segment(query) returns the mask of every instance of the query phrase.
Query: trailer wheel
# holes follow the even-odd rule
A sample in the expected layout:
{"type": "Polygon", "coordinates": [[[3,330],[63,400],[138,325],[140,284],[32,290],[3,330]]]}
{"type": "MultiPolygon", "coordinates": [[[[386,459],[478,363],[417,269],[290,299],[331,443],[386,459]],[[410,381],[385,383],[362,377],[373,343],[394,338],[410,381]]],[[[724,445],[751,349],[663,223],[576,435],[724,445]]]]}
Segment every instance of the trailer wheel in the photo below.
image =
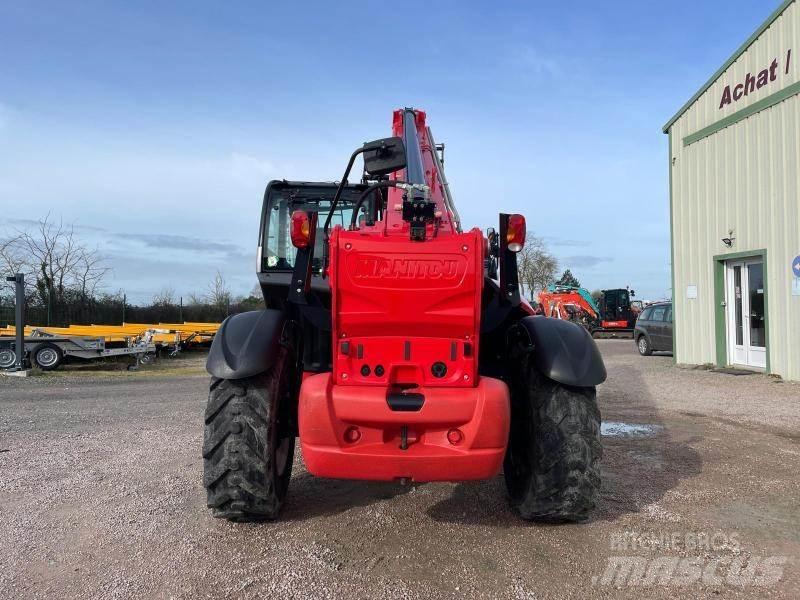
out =
{"type": "Polygon", "coordinates": [[[290,397],[292,365],[288,351],[282,350],[268,373],[241,380],[227,380],[212,378],[208,403],[205,415],[205,430],[203,450],[204,466],[204,485],[207,491],[207,502],[215,517],[236,521],[271,520],[276,519],[285,499],[291,475],[295,442],[288,413],[290,397]]]}
{"type": "Polygon", "coordinates": [[[56,370],[63,360],[63,352],[57,345],[46,342],[35,347],[33,351],[33,361],[42,371],[56,370]]]}
{"type": "Polygon", "coordinates": [[[512,389],[511,429],[509,443],[504,464],[504,475],[511,505],[524,519],[548,522],[575,522],[585,520],[594,507],[600,484],[599,461],[603,453],[600,438],[600,414],[597,404],[595,387],[580,388],[563,385],[541,375],[530,364],[528,355],[524,355],[521,370],[512,389]]]}
{"type": "Polygon", "coordinates": [[[15,351],[10,348],[0,348],[0,369],[6,369],[10,368],[14,366],[16,362],[16,355],[15,351]]]}

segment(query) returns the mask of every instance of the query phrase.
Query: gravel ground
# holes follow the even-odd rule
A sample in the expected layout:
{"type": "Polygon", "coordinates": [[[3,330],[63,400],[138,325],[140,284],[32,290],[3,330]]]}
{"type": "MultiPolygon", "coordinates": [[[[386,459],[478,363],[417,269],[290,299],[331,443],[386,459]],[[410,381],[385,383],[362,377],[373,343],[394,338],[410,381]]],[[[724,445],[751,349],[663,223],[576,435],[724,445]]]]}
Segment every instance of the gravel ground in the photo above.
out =
{"type": "Polygon", "coordinates": [[[605,425],[603,487],[598,510],[587,524],[544,527],[519,521],[507,507],[501,478],[473,484],[430,484],[410,487],[317,479],[307,474],[298,458],[281,522],[237,525],[211,518],[205,504],[200,453],[207,380],[201,369],[201,356],[138,373],[74,370],[25,379],[0,378],[0,591],[3,597],[311,597],[315,598],[430,597],[538,598],[569,597],[800,597],[800,386],[760,375],[735,376],[675,367],[670,356],[639,357],[631,340],[600,340],[610,378],[599,390],[605,425]],[[613,570],[619,564],[631,566],[632,574],[613,570]]]}

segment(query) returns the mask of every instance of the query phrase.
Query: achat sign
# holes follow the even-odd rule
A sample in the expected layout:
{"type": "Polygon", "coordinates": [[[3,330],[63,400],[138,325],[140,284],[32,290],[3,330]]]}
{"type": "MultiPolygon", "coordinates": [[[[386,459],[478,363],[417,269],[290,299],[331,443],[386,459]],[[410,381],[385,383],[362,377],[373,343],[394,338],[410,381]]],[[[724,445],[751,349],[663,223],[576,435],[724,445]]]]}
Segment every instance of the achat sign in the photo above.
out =
{"type": "Polygon", "coordinates": [[[736,102],[768,84],[777,80],[779,72],[783,72],[786,76],[790,73],[791,57],[791,48],[787,52],[785,60],[785,68],[782,69],[778,59],[774,59],[770,65],[756,74],[748,73],[744,81],[732,86],[728,85],[724,88],[719,107],[721,109],[730,104],[736,102]]]}

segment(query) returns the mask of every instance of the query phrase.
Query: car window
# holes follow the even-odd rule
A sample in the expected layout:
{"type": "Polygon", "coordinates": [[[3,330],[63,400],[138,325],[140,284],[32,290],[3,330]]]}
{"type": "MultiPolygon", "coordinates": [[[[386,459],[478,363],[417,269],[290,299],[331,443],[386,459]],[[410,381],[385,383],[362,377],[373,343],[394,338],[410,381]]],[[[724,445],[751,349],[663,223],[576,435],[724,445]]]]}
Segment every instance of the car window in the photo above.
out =
{"type": "Polygon", "coordinates": [[[664,320],[667,322],[671,323],[672,321],[672,306],[668,305],[665,315],[664,320]]]}
{"type": "Polygon", "coordinates": [[[641,320],[650,320],[652,313],[653,308],[646,308],[641,314],[639,318],[641,320]]]}
{"type": "Polygon", "coordinates": [[[664,321],[665,312],[667,307],[665,306],[658,306],[653,308],[652,316],[650,320],[655,321],[664,321]]]}

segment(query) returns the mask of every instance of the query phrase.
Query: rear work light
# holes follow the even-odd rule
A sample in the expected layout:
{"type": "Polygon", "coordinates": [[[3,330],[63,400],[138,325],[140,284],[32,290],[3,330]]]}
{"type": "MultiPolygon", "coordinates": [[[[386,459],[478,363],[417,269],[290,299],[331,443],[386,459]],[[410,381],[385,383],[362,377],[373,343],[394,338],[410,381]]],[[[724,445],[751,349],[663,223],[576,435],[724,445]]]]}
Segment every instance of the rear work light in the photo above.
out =
{"type": "Polygon", "coordinates": [[[525,216],[518,214],[512,214],[508,216],[506,234],[506,243],[508,250],[516,253],[522,250],[525,244],[526,230],[526,225],[525,216]]]}
{"type": "Polygon", "coordinates": [[[305,211],[296,210],[291,214],[291,222],[290,235],[292,243],[297,249],[304,249],[308,247],[310,242],[311,227],[309,214],[305,211]]]}

